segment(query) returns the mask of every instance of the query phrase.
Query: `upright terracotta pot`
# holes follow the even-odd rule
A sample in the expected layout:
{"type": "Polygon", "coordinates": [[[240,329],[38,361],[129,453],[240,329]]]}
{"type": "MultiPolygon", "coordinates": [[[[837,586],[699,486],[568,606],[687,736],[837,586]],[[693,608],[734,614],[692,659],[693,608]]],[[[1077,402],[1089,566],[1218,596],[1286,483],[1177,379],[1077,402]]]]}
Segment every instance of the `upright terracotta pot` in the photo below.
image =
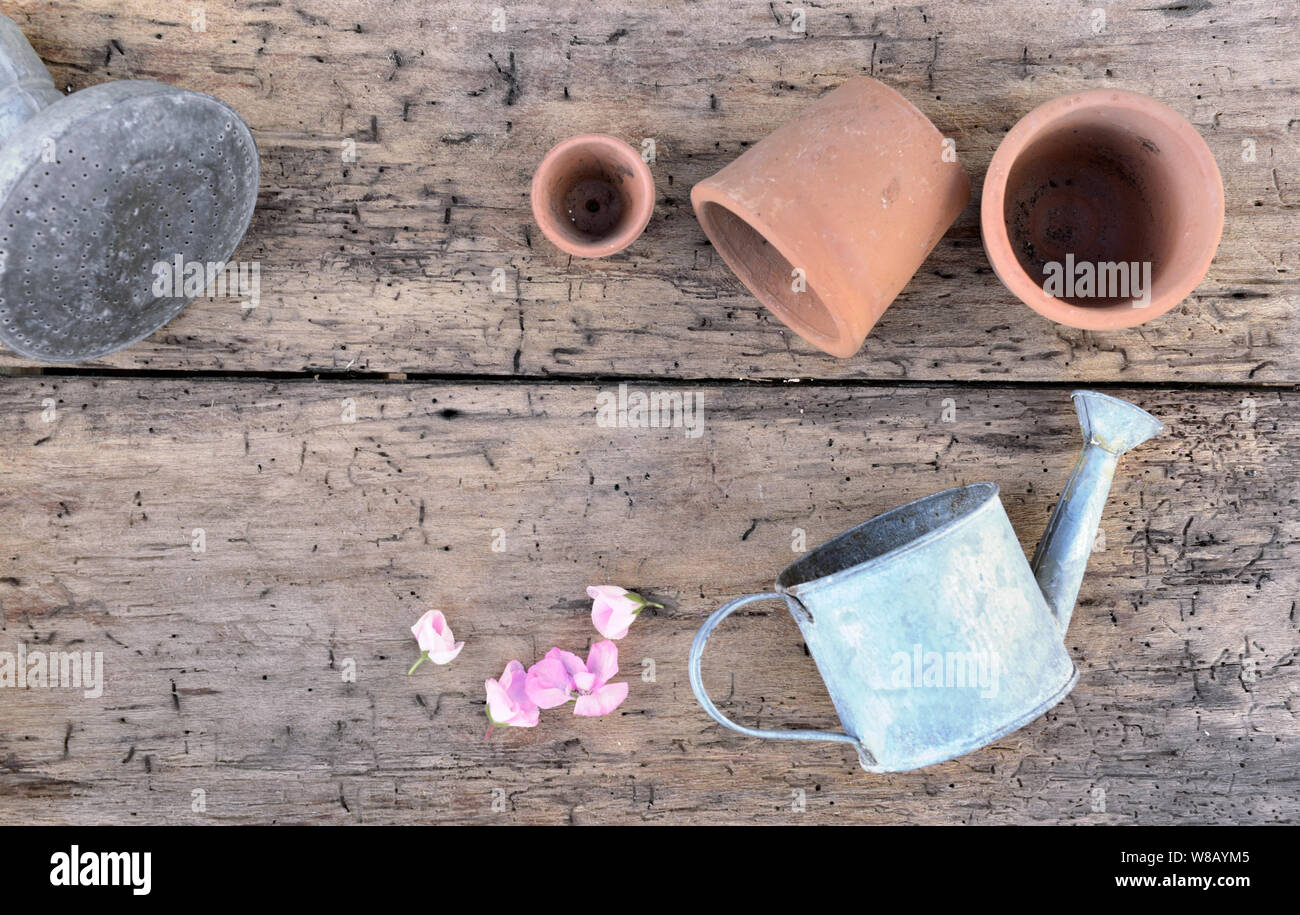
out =
{"type": "Polygon", "coordinates": [[[986,176],[980,209],[985,250],[999,278],[1023,302],[1050,319],[1076,328],[1101,330],[1129,327],[1149,321],[1179,304],[1205,276],[1219,243],[1224,219],[1224,188],[1214,157],[1197,131],[1178,113],[1151,98],[1126,91],[1099,89],[1062,96],[1035,108],[1012,128],[996,151],[986,176]],[[1065,271],[1081,276],[1085,263],[1095,278],[1088,285],[1058,282],[1065,271]],[[1110,274],[1111,282],[1099,282],[1103,273],[1110,274]]]}
{"type": "Polygon", "coordinates": [[[884,310],[899,293],[968,201],[970,181],[936,127],[904,97],[875,79],[855,78],[838,87],[711,177],[695,185],[690,196],[699,222],[721,256],[753,294],[791,329],[822,350],[842,358],[854,354],[884,310]]]}
{"type": "Polygon", "coordinates": [[[562,250],[579,257],[603,257],[623,250],[641,234],[652,215],[655,195],[652,174],[639,153],[624,141],[604,134],[583,134],[566,139],[551,149],[538,166],[531,184],[531,204],[534,217],[546,237],[562,250]]]}

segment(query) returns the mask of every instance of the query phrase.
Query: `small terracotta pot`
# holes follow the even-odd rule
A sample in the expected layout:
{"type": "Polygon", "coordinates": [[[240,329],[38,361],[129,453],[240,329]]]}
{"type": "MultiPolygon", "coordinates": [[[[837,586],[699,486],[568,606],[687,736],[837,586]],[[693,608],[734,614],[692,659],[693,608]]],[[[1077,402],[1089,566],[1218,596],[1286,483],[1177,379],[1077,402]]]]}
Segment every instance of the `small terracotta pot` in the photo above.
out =
{"type": "Polygon", "coordinates": [[[1193,126],[1175,111],[1147,96],[1102,88],[1056,98],[1031,111],[1012,128],[998,148],[986,174],[980,215],[985,249],[998,277],[1022,302],[1054,321],[1080,329],[1103,330],[1134,326],[1153,319],[1179,304],[1205,276],[1218,245],[1224,221],[1224,186],[1213,155],[1193,126]],[[1128,282],[1150,275],[1139,300],[1114,279],[1071,296],[1074,287],[1048,281],[1072,263],[1076,273],[1084,265],[1130,265],[1128,282]]]}
{"type": "Polygon", "coordinates": [[[652,174],[638,152],[622,140],[604,134],[582,134],[562,141],[546,154],[533,176],[531,188],[531,204],[535,220],[548,238],[563,251],[581,257],[602,257],[618,252],[630,245],[644,230],[653,212],[655,194],[652,174]]]}
{"type": "Polygon", "coordinates": [[[969,200],[969,179],[933,124],[903,96],[876,80],[856,77],[836,88],[711,177],[695,185],[690,196],[699,221],[720,255],[752,293],[785,324],[819,349],[843,358],[854,354],[884,310],[900,292],[969,200]]]}

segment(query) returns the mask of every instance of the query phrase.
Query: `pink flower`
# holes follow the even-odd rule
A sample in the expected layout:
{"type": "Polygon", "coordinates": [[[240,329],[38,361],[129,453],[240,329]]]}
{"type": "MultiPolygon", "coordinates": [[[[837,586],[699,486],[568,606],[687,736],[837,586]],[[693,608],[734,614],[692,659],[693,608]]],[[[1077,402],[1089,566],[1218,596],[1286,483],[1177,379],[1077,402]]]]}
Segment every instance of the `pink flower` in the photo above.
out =
{"type": "Polygon", "coordinates": [[[574,698],[574,674],[580,671],[586,671],[586,665],[574,654],[554,647],[545,656],[528,670],[525,683],[525,690],[529,699],[542,709],[551,709],[562,705],[574,698]]]}
{"type": "Polygon", "coordinates": [[[490,723],[488,733],[496,726],[534,727],[538,724],[539,713],[537,705],[526,696],[525,687],[526,674],[521,662],[512,659],[507,665],[499,681],[492,679],[485,680],[486,712],[490,723]]]}
{"type": "Polygon", "coordinates": [[[592,645],[585,665],[575,654],[553,647],[543,659],[535,664],[527,673],[525,691],[529,700],[540,708],[553,708],[575,699],[574,714],[589,717],[603,716],[616,708],[625,700],[628,693],[627,682],[607,683],[617,672],[617,646],[611,641],[602,641],[592,645]]]}
{"type": "Polygon", "coordinates": [[[589,586],[586,591],[593,600],[592,620],[595,627],[607,639],[620,639],[625,637],[631,624],[645,607],[650,606],[662,609],[662,605],[648,601],[640,595],[617,586],[589,586]]]}
{"type": "Polygon", "coordinates": [[[408,670],[408,676],[426,660],[430,660],[439,665],[448,664],[458,655],[464,646],[464,642],[456,642],[442,612],[437,610],[429,610],[410,628],[421,649],[420,659],[408,670]]]}

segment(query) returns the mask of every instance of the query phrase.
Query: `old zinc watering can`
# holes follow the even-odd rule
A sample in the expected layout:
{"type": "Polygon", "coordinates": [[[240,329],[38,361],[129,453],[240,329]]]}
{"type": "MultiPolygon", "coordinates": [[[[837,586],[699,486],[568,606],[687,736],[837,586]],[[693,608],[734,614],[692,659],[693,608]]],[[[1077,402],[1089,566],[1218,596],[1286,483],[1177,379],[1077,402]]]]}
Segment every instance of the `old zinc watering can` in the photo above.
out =
{"type": "Polygon", "coordinates": [[[963,755],[1031,722],[1066,696],[1079,676],[1065,649],[1064,638],[1120,454],[1161,432],[1164,426],[1147,412],[1116,398],[1087,390],[1072,393],[1086,442],[1031,562],[1027,562],[993,483],[976,483],[944,491],[889,511],[847,531],[796,561],[781,573],[772,592],[748,595],[728,602],[709,617],[695,637],[689,659],[690,682],[700,704],[718,723],[759,738],[838,741],[853,744],[866,771],[885,772],[915,769],[963,755]],[[845,733],[811,730],[770,730],[746,727],[724,717],[704,691],[699,667],[708,636],[723,619],[749,602],[783,599],[797,623],[834,704],[845,733]]]}

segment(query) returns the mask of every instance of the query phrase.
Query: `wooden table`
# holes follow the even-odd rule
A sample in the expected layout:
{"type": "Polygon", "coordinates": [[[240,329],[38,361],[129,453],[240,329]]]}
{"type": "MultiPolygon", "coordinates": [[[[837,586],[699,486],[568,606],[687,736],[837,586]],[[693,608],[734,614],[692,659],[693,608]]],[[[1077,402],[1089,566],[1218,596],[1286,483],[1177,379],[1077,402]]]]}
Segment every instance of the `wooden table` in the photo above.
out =
{"type": "MultiPolygon", "coordinates": [[[[146,77],[221,96],[252,126],[263,158],[259,206],[237,259],[261,264],[262,302],[200,298],[153,338],[93,364],[55,368],[0,355],[4,471],[0,488],[0,650],[101,651],[106,684],[98,699],[70,689],[0,689],[0,821],[7,823],[1134,823],[1295,821],[1300,814],[1300,670],[1297,307],[1300,105],[1295,4],[1260,2],[1098,5],[1043,2],[807,5],[773,2],[491,4],[301,0],[206,2],[202,24],[185,3],[3,1],[64,88],[146,77]],[[689,189],[834,85],[864,73],[898,88],[954,139],[976,194],[997,141],[1030,108],[1061,93],[1100,86],[1146,91],[1188,116],[1208,141],[1226,181],[1227,227],[1210,275],[1181,307],[1142,328],[1098,334],[1053,325],[1016,302],[990,272],[972,202],[854,358],[835,361],[783,330],[716,257],[689,208],[689,189]],[[717,727],[694,702],[684,664],[694,630],[720,601],[768,585],[803,531],[810,546],[885,509],[955,484],[995,480],[1027,550],[1036,542],[1080,444],[1067,392],[1082,383],[1134,401],[1167,421],[1170,431],[1124,458],[1066,644],[1082,673],[1075,692],[1043,718],[976,753],[914,773],[868,776],[843,745],[760,742],[717,727]],[[570,260],[539,235],[526,205],[530,171],[554,141],[588,129],[655,144],[656,213],[645,235],[624,254],[601,261],[570,260]],[[593,637],[585,585],[619,583],[661,601],[619,645],[630,698],[604,720],[545,712],[540,727],[484,734],[483,683],[513,657],[530,664],[555,643],[582,651],[593,637]],[[702,394],[704,434],[599,427],[595,398],[619,386],[702,394]],[[407,627],[436,606],[468,645],[453,665],[405,673],[418,652],[407,627]]],[[[834,713],[793,623],[778,605],[759,605],[717,633],[705,677],[724,711],[749,724],[834,727],[834,713]]]]}

